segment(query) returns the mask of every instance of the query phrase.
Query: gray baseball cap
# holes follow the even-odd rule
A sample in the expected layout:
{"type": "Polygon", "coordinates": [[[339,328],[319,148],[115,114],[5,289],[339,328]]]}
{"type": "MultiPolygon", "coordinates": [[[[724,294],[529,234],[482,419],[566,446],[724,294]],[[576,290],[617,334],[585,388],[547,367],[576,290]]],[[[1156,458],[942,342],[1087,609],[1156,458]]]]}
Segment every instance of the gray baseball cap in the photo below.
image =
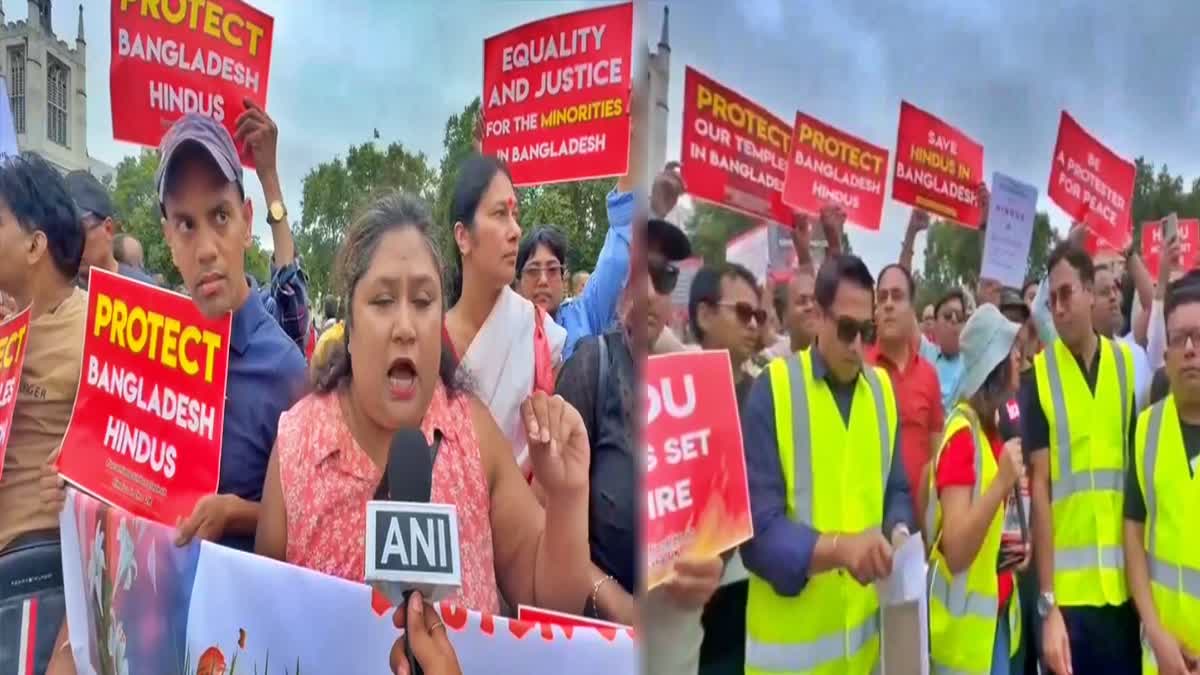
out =
{"type": "Polygon", "coordinates": [[[111,217],[114,211],[108,191],[90,172],[83,170],[69,172],[65,177],[65,181],[68,193],[80,211],[91,213],[101,220],[111,217]]]}
{"type": "Polygon", "coordinates": [[[235,183],[244,190],[243,172],[237,149],[229,132],[218,122],[208,116],[197,113],[189,113],[176,121],[165,134],[160,144],[160,161],[155,180],[157,185],[161,210],[165,200],[166,180],[171,162],[175,159],[181,148],[193,143],[201,147],[215,162],[227,180],[235,183]]]}

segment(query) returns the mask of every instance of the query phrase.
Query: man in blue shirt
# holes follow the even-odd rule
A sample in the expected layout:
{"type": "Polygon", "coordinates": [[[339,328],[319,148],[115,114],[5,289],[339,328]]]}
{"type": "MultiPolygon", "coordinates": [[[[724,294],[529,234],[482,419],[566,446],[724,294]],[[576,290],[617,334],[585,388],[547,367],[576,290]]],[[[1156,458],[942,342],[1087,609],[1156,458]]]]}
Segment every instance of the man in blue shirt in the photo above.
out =
{"type": "Polygon", "coordinates": [[[568,331],[563,351],[563,363],[570,357],[580,339],[590,335],[600,335],[613,324],[616,316],[616,309],[628,276],[631,238],[635,203],[631,179],[624,176],[607,196],[607,212],[609,227],[594,269],[582,294],[571,301],[560,306],[555,317],[557,323],[568,331]]]}
{"type": "MultiPolygon", "coordinates": [[[[883,530],[851,533],[841,538],[817,531],[808,523],[791,520],[788,514],[787,496],[777,437],[774,397],[769,373],[764,373],[755,383],[740,411],[755,537],[741,547],[744,567],[769,583],[780,596],[799,596],[813,574],[834,568],[859,569],[867,561],[885,552],[890,561],[890,551],[885,533],[895,545],[907,536],[914,521],[909,487],[901,459],[900,434],[894,435],[884,497],[883,530]]],[[[858,335],[852,336],[849,345],[839,336],[839,318],[846,311],[837,304],[852,292],[868,305],[864,316],[872,316],[873,280],[854,256],[841,256],[837,265],[826,263],[816,281],[816,298],[821,316],[816,345],[810,349],[813,379],[827,383],[844,424],[849,425],[851,406],[862,366],[862,350],[858,335]],[[833,371],[827,352],[837,352],[840,364],[850,358],[858,361],[849,380],[833,371]]],[[[814,450],[821,450],[821,442],[815,439],[814,450]]]]}
{"type": "MultiPolygon", "coordinates": [[[[245,195],[241,164],[233,140],[223,126],[206,116],[191,114],[179,119],[165,135],[160,150],[162,159],[156,178],[163,217],[164,236],[195,305],[209,318],[233,312],[220,474],[218,493],[199,500],[192,515],[179,525],[178,543],[183,546],[195,536],[245,550],[252,550],[266,465],[275,439],[279,415],[301,396],[306,366],[301,352],[270,313],[245,272],[245,251],[251,239],[251,206],[245,195]]],[[[274,158],[256,157],[257,165],[273,164],[274,158]]],[[[257,155],[262,147],[250,143],[251,150],[257,155]]]]}
{"type": "Polygon", "coordinates": [[[964,364],[959,353],[959,336],[966,319],[965,296],[961,290],[953,289],[937,301],[934,310],[934,331],[936,343],[921,335],[920,355],[934,366],[937,373],[941,392],[943,410],[948,413],[955,404],[953,397],[964,370],[964,364]]]}

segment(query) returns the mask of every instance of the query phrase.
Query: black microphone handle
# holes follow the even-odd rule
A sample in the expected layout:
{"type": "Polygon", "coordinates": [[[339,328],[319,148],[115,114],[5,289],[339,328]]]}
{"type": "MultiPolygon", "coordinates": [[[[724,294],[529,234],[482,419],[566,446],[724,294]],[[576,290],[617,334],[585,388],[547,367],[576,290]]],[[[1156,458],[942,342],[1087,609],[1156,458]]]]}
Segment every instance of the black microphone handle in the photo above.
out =
{"type": "Polygon", "coordinates": [[[1021,533],[1023,542],[1028,546],[1029,540],[1029,536],[1023,497],[1021,492],[1020,481],[1016,485],[1013,490],[1013,496],[1016,501],[1016,505],[1021,533]]]}
{"type": "Polygon", "coordinates": [[[405,616],[405,625],[404,648],[410,675],[423,675],[423,670],[417,660],[412,650],[409,638],[414,627],[410,626],[408,623],[409,618],[408,605],[413,592],[411,589],[403,593],[403,609],[405,616]]]}

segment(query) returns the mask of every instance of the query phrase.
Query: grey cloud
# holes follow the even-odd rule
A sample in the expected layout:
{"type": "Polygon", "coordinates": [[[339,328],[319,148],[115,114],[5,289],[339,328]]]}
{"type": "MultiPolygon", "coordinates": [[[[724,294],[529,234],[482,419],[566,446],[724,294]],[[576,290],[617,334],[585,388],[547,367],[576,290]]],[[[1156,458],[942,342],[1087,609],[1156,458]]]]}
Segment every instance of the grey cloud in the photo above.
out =
{"type": "MultiPolygon", "coordinates": [[[[668,150],[678,152],[683,66],[689,63],[789,119],[799,108],[885,147],[894,148],[899,101],[904,98],[953,124],[985,145],[985,171],[1002,170],[1045,190],[1060,111],[1064,108],[1103,142],[1128,159],[1142,155],[1190,178],[1200,175],[1198,106],[1200,53],[1194,46],[1195,27],[1200,24],[1200,4],[1183,0],[1150,3],[1078,2],[1003,3],[918,0],[891,2],[825,0],[808,2],[694,0],[672,3],[672,116],[668,150]],[[782,11],[781,26],[765,23],[778,9],[782,11]]],[[[888,201],[883,236],[852,231],[852,242],[875,268],[895,258],[908,209],[888,201]]],[[[1061,223],[1061,214],[1043,197],[1039,205],[1061,223]]],[[[651,15],[660,22],[662,2],[656,2],[651,15]]]]}

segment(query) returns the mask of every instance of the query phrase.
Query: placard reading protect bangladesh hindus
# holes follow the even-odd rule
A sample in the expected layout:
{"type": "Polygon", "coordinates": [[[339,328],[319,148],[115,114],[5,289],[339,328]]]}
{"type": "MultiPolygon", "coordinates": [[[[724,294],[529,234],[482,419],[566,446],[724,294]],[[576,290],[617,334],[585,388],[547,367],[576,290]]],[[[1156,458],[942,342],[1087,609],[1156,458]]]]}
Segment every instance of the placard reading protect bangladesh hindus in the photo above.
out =
{"type": "Polygon", "coordinates": [[[633,14],[631,2],[565,14],[533,22],[489,38],[484,43],[483,152],[506,161],[515,185],[523,186],[625,175],[628,169],[631,118],[629,113],[633,14]]]}
{"type": "Polygon", "coordinates": [[[874,231],[880,229],[888,166],[888,152],[803,113],[797,112],[794,126],[791,159],[788,165],[783,194],[784,203],[800,211],[816,215],[827,203],[839,206],[846,212],[847,220],[865,229],[874,231]]]}
{"type": "Polygon", "coordinates": [[[0,322],[0,477],[3,471],[5,453],[10,433],[12,420],[18,395],[24,356],[28,340],[28,331],[31,315],[31,308],[27,308],[0,322]]]}
{"type": "MultiPolygon", "coordinates": [[[[265,108],[273,37],[273,18],[240,0],[201,1],[111,0],[111,44],[110,95],[114,139],[155,147],[175,120],[191,112],[210,116],[234,134],[236,120],[245,109],[243,98],[248,98],[265,108]]],[[[247,166],[254,166],[250,155],[243,147],[240,160],[247,166]]]]}
{"type": "Polygon", "coordinates": [[[203,316],[189,298],[92,267],[90,274],[87,321],[79,388],[57,466],[61,476],[103,500],[131,512],[174,526],[178,518],[190,517],[196,501],[218,489],[231,322],[231,313],[214,320],[203,316]]]}

